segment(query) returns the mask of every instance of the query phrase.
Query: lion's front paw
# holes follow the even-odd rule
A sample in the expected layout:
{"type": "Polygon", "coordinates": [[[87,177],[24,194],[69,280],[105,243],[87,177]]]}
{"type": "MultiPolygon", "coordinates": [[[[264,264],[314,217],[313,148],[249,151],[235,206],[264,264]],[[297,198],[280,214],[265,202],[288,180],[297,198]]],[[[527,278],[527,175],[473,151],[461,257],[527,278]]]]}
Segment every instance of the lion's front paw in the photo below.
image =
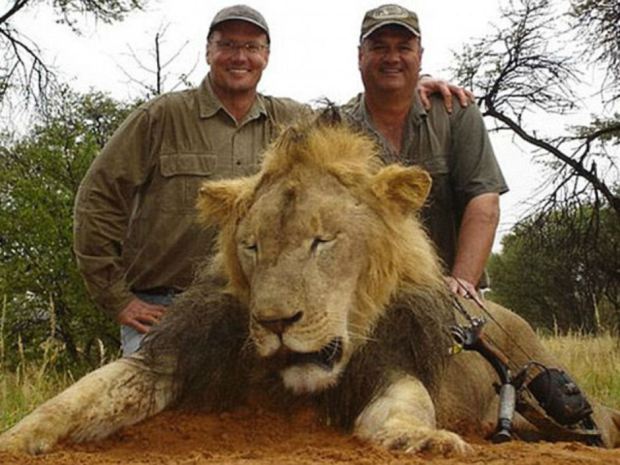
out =
{"type": "Polygon", "coordinates": [[[51,432],[46,433],[40,430],[34,431],[26,431],[22,429],[18,431],[9,430],[0,436],[0,451],[16,453],[27,453],[33,455],[43,454],[49,452],[53,446],[57,443],[57,435],[51,432]]]}
{"type": "Polygon", "coordinates": [[[464,441],[459,435],[446,430],[438,430],[426,428],[412,428],[408,429],[384,429],[378,432],[374,440],[387,448],[393,450],[399,450],[407,453],[430,452],[434,454],[451,455],[466,455],[472,451],[471,446],[464,441]]]}

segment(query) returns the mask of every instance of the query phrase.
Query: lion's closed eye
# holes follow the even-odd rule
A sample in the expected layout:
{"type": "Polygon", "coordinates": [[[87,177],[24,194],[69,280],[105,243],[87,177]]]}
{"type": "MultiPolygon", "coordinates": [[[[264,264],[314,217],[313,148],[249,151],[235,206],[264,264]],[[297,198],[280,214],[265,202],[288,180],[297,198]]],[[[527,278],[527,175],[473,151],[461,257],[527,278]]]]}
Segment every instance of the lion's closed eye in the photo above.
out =
{"type": "Polygon", "coordinates": [[[330,236],[326,235],[324,236],[316,236],[312,241],[310,248],[311,254],[316,254],[333,246],[337,239],[337,235],[330,236]]]}
{"type": "Polygon", "coordinates": [[[241,244],[242,249],[246,255],[253,256],[255,256],[258,252],[258,244],[257,242],[253,240],[248,240],[250,241],[243,241],[241,244]]]}

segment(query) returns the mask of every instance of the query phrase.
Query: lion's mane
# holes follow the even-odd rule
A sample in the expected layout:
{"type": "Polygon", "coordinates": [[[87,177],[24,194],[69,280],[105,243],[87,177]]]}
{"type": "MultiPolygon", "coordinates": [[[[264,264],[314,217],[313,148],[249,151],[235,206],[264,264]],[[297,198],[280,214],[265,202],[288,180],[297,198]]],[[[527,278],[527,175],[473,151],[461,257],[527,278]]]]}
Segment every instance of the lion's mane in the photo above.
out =
{"type": "MultiPolygon", "coordinates": [[[[383,223],[373,232],[371,265],[361,278],[357,295],[358,311],[367,328],[361,344],[349,362],[337,385],[317,395],[316,400],[332,423],[348,429],[366,404],[398,373],[410,373],[421,379],[434,396],[447,359],[450,340],[448,329],[454,318],[438,258],[416,215],[404,215],[382,200],[390,192],[382,192],[380,182],[370,187],[370,179],[380,168],[376,145],[370,138],[334,120],[333,111],[327,123],[325,116],[313,124],[303,124],[286,130],[267,151],[261,172],[254,177],[237,180],[243,193],[235,203],[230,221],[220,226],[217,255],[213,262],[206,263],[192,286],[175,300],[160,325],[150,333],[143,346],[143,353],[153,364],[166,358],[173,360],[180,401],[195,406],[198,398],[208,408],[227,407],[241,402],[251,384],[256,382],[257,373],[271,381],[277,380],[261,367],[261,362],[253,353],[248,333],[250,315],[248,308],[249,285],[244,277],[236,255],[235,226],[266,187],[285,177],[298,184],[304,170],[325,171],[334,176],[361,201],[377,212],[383,223]]],[[[209,223],[221,205],[199,202],[202,220],[209,223]]],[[[281,403],[289,402],[291,397],[284,393],[275,381],[273,388],[274,396],[281,403]]]]}

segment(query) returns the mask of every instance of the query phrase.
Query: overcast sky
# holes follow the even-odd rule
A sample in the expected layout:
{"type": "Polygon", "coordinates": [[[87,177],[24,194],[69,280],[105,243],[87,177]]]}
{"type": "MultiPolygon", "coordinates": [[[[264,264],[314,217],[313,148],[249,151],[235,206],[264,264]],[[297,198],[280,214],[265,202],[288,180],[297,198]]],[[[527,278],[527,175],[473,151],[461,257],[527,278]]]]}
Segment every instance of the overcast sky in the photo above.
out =
{"type": "MultiPolygon", "coordinates": [[[[211,19],[218,10],[235,2],[216,0],[149,0],[146,11],[133,13],[122,23],[110,25],[81,22],[83,37],[76,37],[67,27],[54,24],[47,8],[32,8],[20,18],[20,23],[46,50],[67,77],[76,77],[75,86],[108,90],[120,98],[135,94],[136,88],[127,86],[119,66],[129,69],[136,64],[128,55],[130,47],[145,58],[151,48],[155,32],[161,27],[167,25],[164,54],[169,56],[187,40],[187,45],[172,67],[177,73],[189,71],[195,61],[200,60],[192,79],[198,82],[207,70],[203,59],[205,36],[211,19]]],[[[261,11],[269,23],[272,40],[270,64],[260,84],[260,90],[268,94],[289,96],[305,102],[324,95],[339,102],[345,101],[362,88],[357,69],[357,46],[361,21],[365,11],[383,3],[375,0],[314,0],[308,1],[250,0],[245,2],[261,11]]],[[[425,51],[423,71],[442,76],[451,59],[451,50],[459,50],[469,37],[484,33],[498,14],[498,2],[494,0],[477,0],[469,2],[454,0],[415,0],[401,3],[419,13],[425,51]]]]}
{"type": "MultiPolygon", "coordinates": [[[[189,79],[196,85],[207,71],[204,56],[205,36],[211,19],[218,10],[236,2],[216,0],[150,0],[145,11],[132,13],[123,23],[113,25],[97,24],[93,21],[78,23],[84,34],[76,36],[68,27],[56,24],[46,6],[31,8],[19,18],[18,26],[43,48],[45,55],[77,90],[95,89],[110,92],[114,97],[122,99],[140,95],[140,89],[125,76],[123,69],[133,77],[152,81],[153,77],[139,68],[130,54],[130,48],[141,58],[144,65],[151,66],[153,62],[149,57],[155,32],[167,26],[163,46],[164,59],[169,58],[182,47],[181,53],[167,70],[170,74],[168,88],[175,82],[178,74],[188,72],[197,64],[189,79]]],[[[362,89],[357,66],[357,45],[363,12],[384,3],[380,1],[356,0],[248,0],[246,3],[261,11],[269,23],[272,41],[270,63],[259,86],[260,91],[267,94],[291,97],[304,102],[309,102],[325,96],[341,104],[362,89]]],[[[499,2],[495,0],[408,0],[400,3],[419,14],[424,46],[423,71],[447,79],[453,51],[458,51],[473,37],[483,36],[499,19],[499,2]]],[[[526,204],[532,201],[534,189],[541,180],[538,167],[529,161],[528,155],[515,147],[507,136],[492,135],[495,150],[511,190],[502,197],[502,215],[500,233],[506,232],[510,226],[526,209],[526,204]]]]}

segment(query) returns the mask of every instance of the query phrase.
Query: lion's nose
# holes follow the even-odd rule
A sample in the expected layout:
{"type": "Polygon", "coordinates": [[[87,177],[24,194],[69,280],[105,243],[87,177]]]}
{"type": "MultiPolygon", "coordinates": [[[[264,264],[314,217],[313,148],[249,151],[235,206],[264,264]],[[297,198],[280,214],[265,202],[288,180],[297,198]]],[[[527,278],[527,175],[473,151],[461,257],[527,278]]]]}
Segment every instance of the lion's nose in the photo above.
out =
{"type": "Polygon", "coordinates": [[[292,316],[285,318],[263,319],[258,319],[257,322],[262,326],[274,333],[279,335],[283,334],[287,327],[288,327],[295,323],[301,319],[303,315],[303,311],[299,311],[292,316]]]}

